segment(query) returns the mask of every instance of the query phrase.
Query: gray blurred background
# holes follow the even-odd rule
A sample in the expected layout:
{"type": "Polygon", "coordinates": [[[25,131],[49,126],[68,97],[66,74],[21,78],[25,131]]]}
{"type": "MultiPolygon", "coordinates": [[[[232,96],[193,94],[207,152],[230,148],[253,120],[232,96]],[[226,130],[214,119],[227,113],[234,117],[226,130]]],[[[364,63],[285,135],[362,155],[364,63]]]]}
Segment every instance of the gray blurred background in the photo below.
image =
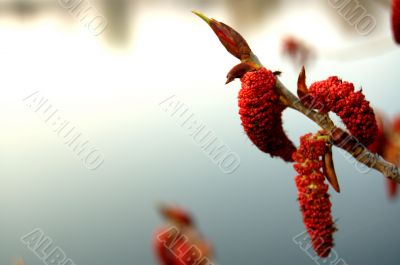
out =
{"type": "MultiPolygon", "coordinates": [[[[362,36],[340,16],[327,0],[277,1],[144,0],[140,1],[107,0],[90,2],[107,19],[108,25],[104,32],[95,37],[76,16],[60,5],[60,1],[0,1],[0,83],[2,94],[0,101],[1,134],[0,143],[0,264],[10,264],[14,258],[22,257],[28,265],[43,263],[18,239],[38,226],[60,246],[77,265],[156,265],[151,243],[153,232],[162,222],[154,207],[159,201],[175,202],[191,210],[205,236],[215,245],[217,265],[316,264],[292,242],[292,238],[304,230],[296,198],[295,173],[291,166],[258,151],[247,139],[243,132],[238,114],[237,95],[240,85],[238,81],[224,86],[226,73],[238,62],[225,51],[206,24],[189,12],[194,8],[233,26],[246,37],[253,50],[269,69],[283,71],[282,81],[294,92],[299,68],[281,53],[282,38],[288,35],[301,39],[313,50],[315,57],[308,67],[308,83],[337,75],[361,87],[372,105],[390,117],[399,112],[399,85],[400,50],[392,43],[389,19],[389,1],[359,1],[376,20],[376,27],[368,36],[362,36]],[[174,94],[210,129],[241,158],[241,165],[232,175],[223,174],[210,160],[179,125],[159,107],[158,103],[174,94]],[[45,122],[27,107],[22,100],[37,89],[43,95],[94,144],[104,153],[105,162],[97,171],[88,170],[45,122]]],[[[400,203],[387,199],[385,179],[377,172],[362,174],[335,149],[334,158],[342,189],[342,194],[335,194],[332,189],[333,214],[339,229],[335,236],[337,254],[350,265],[398,265],[400,203]]],[[[297,144],[299,136],[307,132],[316,131],[317,127],[300,114],[287,110],[284,115],[286,131],[297,144]]]]}

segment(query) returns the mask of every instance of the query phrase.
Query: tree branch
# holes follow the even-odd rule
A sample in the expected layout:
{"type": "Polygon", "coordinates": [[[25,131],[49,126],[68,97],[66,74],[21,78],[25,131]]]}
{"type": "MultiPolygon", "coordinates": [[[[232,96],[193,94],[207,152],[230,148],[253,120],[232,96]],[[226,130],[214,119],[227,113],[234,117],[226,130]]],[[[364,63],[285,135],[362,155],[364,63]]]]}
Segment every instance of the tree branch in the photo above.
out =
{"type": "Polygon", "coordinates": [[[361,144],[356,138],[340,128],[336,127],[327,114],[323,114],[310,109],[303,105],[299,98],[289,91],[281,81],[277,78],[276,90],[280,95],[282,100],[287,106],[300,112],[319,125],[321,128],[329,133],[332,139],[334,145],[346,151],[354,157],[359,162],[382,173],[386,177],[400,183],[400,169],[396,166],[388,162],[380,156],[369,151],[368,148],[361,144]]]}
{"type": "MultiPolygon", "coordinates": [[[[282,103],[302,113],[317,124],[330,135],[331,140],[334,145],[346,151],[353,156],[356,160],[370,168],[375,169],[380,172],[388,178],[400,183],[400,169],[396,166],[388,162],[377,154],[372,153],[353,136],[340,128],[336,127],[332,120],[330,119],[328,114],[323,114],[308,108],[292,93],[277,79],[276,88],[276,92],[280,95],[280,99],[282,103]]],[[[227,83],[237,78],[242,77],[244,73],[262,67],[261,63],[251,50],[245,39],[237,32],[232,28],[225,24],[209,18],[197,11],[191,11],[204,20],[212,29],[228,52],[241,60],[241,64],[234,67],[229,73],[227,79],[227,83]]],[[[305,72],[303,68],[298,80],[298,91],[299,97],[307,96],[307,87],[305,83],[305,72]]]]}

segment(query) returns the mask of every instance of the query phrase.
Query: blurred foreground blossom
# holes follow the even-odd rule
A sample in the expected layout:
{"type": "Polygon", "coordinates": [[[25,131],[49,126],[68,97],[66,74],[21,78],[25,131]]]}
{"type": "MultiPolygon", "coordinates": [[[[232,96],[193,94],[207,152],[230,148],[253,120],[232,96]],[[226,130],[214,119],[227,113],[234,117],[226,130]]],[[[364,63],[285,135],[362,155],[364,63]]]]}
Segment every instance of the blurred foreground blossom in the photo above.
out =
{"type": "Polygon", "coordinates": [[[159,209],[160,214],[164,217],[167,222],[164,226],[156,230],[153,240],[153,247],[158,260],[161,265],[187,265],[191,264],[212,265],[212,248],[209,242],[204,239],[198,230],[190,214],[185,210],[176,206],[166,206],[162,205],[159,209]]]}

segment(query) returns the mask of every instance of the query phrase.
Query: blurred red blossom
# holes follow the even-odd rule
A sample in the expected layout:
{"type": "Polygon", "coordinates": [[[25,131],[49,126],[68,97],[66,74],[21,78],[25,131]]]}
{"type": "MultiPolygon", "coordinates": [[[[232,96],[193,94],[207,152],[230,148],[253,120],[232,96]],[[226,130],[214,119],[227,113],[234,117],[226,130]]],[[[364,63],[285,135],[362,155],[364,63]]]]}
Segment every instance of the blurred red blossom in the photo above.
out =
{"type": "Polygon", "coordinates": [[[159,210],[160,214],[166,219],[167,223],[156,231],[154,235],[153,242],[154,251],[161,265],[190,265],[194,264],[211,265],[212,255],[212,248],[210,243],[205,240],[197,229],[190,214],[182,208],[175,206],[162,206],[159,210]]]}
{"type": "Polygon", "coordinates": [[[399,43],[400,45],[400,0],[392,0],[392,28],[394,39],[398,45],[399,43]]]}
{"type": "MultiPolygon", "coordinates": [[[[378,135],[374,143],[369,146],[369,149],[383,157],[390,162],[396,165],[400,166],[400,115],[397,115],[389,124],[385,119],[382,114],[377,115],[378,135]]],[[[388,198],[392,199],[396,198],[398,193],[398,183],[392,180],[388,179],[386,180],[387,186],[388,198]]]]}
{"type": "Polygon", "coordinates": [[[287,57],[292,61],[296,68],[297,68],[298,66],[310,64],[309,63],[314,55],[313,49],[309,47],[309,46],[299,39],[293,36],[287,36],[283,38],[282,43],[282,54],[287,57]]]}

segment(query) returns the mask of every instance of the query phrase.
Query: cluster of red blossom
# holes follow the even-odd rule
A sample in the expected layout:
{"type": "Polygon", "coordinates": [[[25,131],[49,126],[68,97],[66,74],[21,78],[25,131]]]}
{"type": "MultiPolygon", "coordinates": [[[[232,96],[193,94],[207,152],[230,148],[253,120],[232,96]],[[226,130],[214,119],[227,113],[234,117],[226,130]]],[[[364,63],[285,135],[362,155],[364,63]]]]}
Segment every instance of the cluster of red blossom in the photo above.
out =
{"type": "MultiPolygon", "coordinates": [[[[282,123],[282,113],[287,107],[300,102],[294,102],[294,96],[278,90],[284,90],[280,85],[274,73],[263,67],[243,37],[228,25],[209,18],[198,12],[194,12],[210,26],[229,53],[240,59],[241,63],[234,67],[227,75],[227,84],[236,78],[240,78],[242,86],[238,96],[239,112],[244,129],[251,141],[262,151],[269,154],[273,157],[279,157],[288,162],[295,162],[294,167],[298,174],[295,179],[298,190],[298,195],[304,222],[312,240],[312,245],[319,256],[324,257],[328,256],[333,245],[333,233],[335,229],[331,214],[331,204],[325,179],[329,181],[334,189],[339,192],[339,187],[334,170],[332,158],[332,145],[331,132],[320,132],[315,135],[309,134],[302,137],[300,146],[297,150],[284,131],[282,123]]],[[[335,76],[312,84],[309,89],[305,84],[305,73],[301,72],[299,80],[298,94],[303,105],[310,110],[318,111],[322,115],[332,112],[337,114],[342,120],[350,134],[366,147],[376,142],[378,134],[378,127],[373,109],[363,95],[362,90],[356,92],[353,84],[341,80],[335,76]]],[[[400,0],[393,0],[393,30],[396,39],[400,44],[400,0]]],[[[290,54],[295,54],[299,46],[293,39],[288,39],[285,49],[290,54]]]]}
{"type": "Polygon", "coordinates": [[[264,68],[260,70],[246,73],[242,78],[242,88],[239,93],[238,97],[240,110],[239,111],[244,129],[251,141],[262,151],[268,153],[272,156],[277,156],[289,162],[294,160],[292,158],[292,153],[296,150],[293,144],[288,138],[284,132],[282,125],[282,113],[286,106],[282,104],[277,93],[275,91],[276,77],[272,72],[264,68]]]}
{"type": "MultiPolygon", "coordinates": [[[[370,150],[380,155],[388,161],[396,165],[400,166],[400,116],[395,117],[392,122],[388,124],[386,120],[381,116],[377,114],[378,132],[378,136],[375,142],[369,146],[370,150]]],[[[387,182],[388,192],[389,198],[394,199],[397,195],[398,187],[398,183],[387,178],[387,182]]]]}
{"type": "Polygon", "coordinates": [[[329,199],[328,188],[330,187],[325,183],[324,166],[324,158],[326,153],[329,152],[327,144],[327,136],[322,132],[316,135],[308,134],[301,137],[301,141],[299,149],[293,155],[295,162],[294,167],[298,174],[294,179],[298,188],[298,198],[304,221],[307,230],[310,235],[312,244],[315,250],[320,257],[327,257],[333,245],[333,233],[335,229],[331,214],[331,203],[329,199]]]}
{"type": "Polygon", "coordinates": [[[182,208],[175,206],[164,206],[160,208],[161,215],[167,220],[167,224],[159,229],[158,230],[155,235],[153,244],[155,253],[159,262],[163,265],[187,265],[191,264],[202,265],[212,265],[212,249],[211,244],[206,241],[201,235],[197,229],[190,214],[182,208]]]}
{"type": "MultiPolygon", "coordinates": [[[[330,142],[329,133],[324,136],[320,133],[315,136],[308,134],[301,138],[301,145],[297,150],[284,132],[282,125],[282,113],[286,106],[276,91],[276,77],[271,71],[263,68],[255,71],[248,72],[241,77],[242,88],[239,93],[239,112],[245,132],[256,146],[262,151],[274,156],[280,157],[286,161],[295,161],[295,168],[299,175],[295,178],[299,194],[299,200],[305,225],[311,237],[316,252],[322,257],[326,257],[333,245],[333,239],[332,235],[335,230],[331,215],[331,204],[329,200],[328,185],[324,183],[326,177],[329,181],[328,170],[334,171],[333,164],[327,164],[326,155],[331,151],[328,147],[330,142]]],[[[311,109],[315,109],[322,113],[334,112],[340,117],[350,133],[366,146],[374,142],[378,132],[374,111],[370,106],[361,91],[355,91],[352,83],[342,81],[337,77],[331,77],[326,80],[316,82],[304,91],[301,100],[304,105],[311,109]]]]}
{"type": "Polygon", "coordinates": [[[354,85],[348,82],[344,82],[335,76],[326,80],[313,83],[309,90],[309,94],[301,98],[307,107],[315,107],[322,113],[327,113],[331,111],[335,113],[340,117],[350,133],[354,136],[363,144],[367,146],[373,142],[377,134],[377,127],[373,109],[369,106],[369,102],[365,100],[365,98],[361,91],[354,92],[354,85]]]}
{"type": "MultiPolygon", "coordinates": [[[[242,88],[239,93],[239,112],[245,131],[256,146],[262,151],[268,153],[272,156],[278,156],[287,161],[293,161],[292,156],[295,149],[293,143],[289,140],[282,127],[282,113],[286,107],[275,90],[276,78],[272,72],[262,67],[260,70],[248,72],[241,78],[242,88]]],[[[316,109],[322,113],[327,113],[331,111],[337,114],[343,121],[350,133],[358,139],[363,145],[368,145],[374,142],[378,130],[373,109],[370,106],[361,91],[354,91],[354,85],[348,82],[343,82],[337,77],[331,77],[326,80],[313,83],[306,95],[300,99],[307,107],[316,109]]]]}

